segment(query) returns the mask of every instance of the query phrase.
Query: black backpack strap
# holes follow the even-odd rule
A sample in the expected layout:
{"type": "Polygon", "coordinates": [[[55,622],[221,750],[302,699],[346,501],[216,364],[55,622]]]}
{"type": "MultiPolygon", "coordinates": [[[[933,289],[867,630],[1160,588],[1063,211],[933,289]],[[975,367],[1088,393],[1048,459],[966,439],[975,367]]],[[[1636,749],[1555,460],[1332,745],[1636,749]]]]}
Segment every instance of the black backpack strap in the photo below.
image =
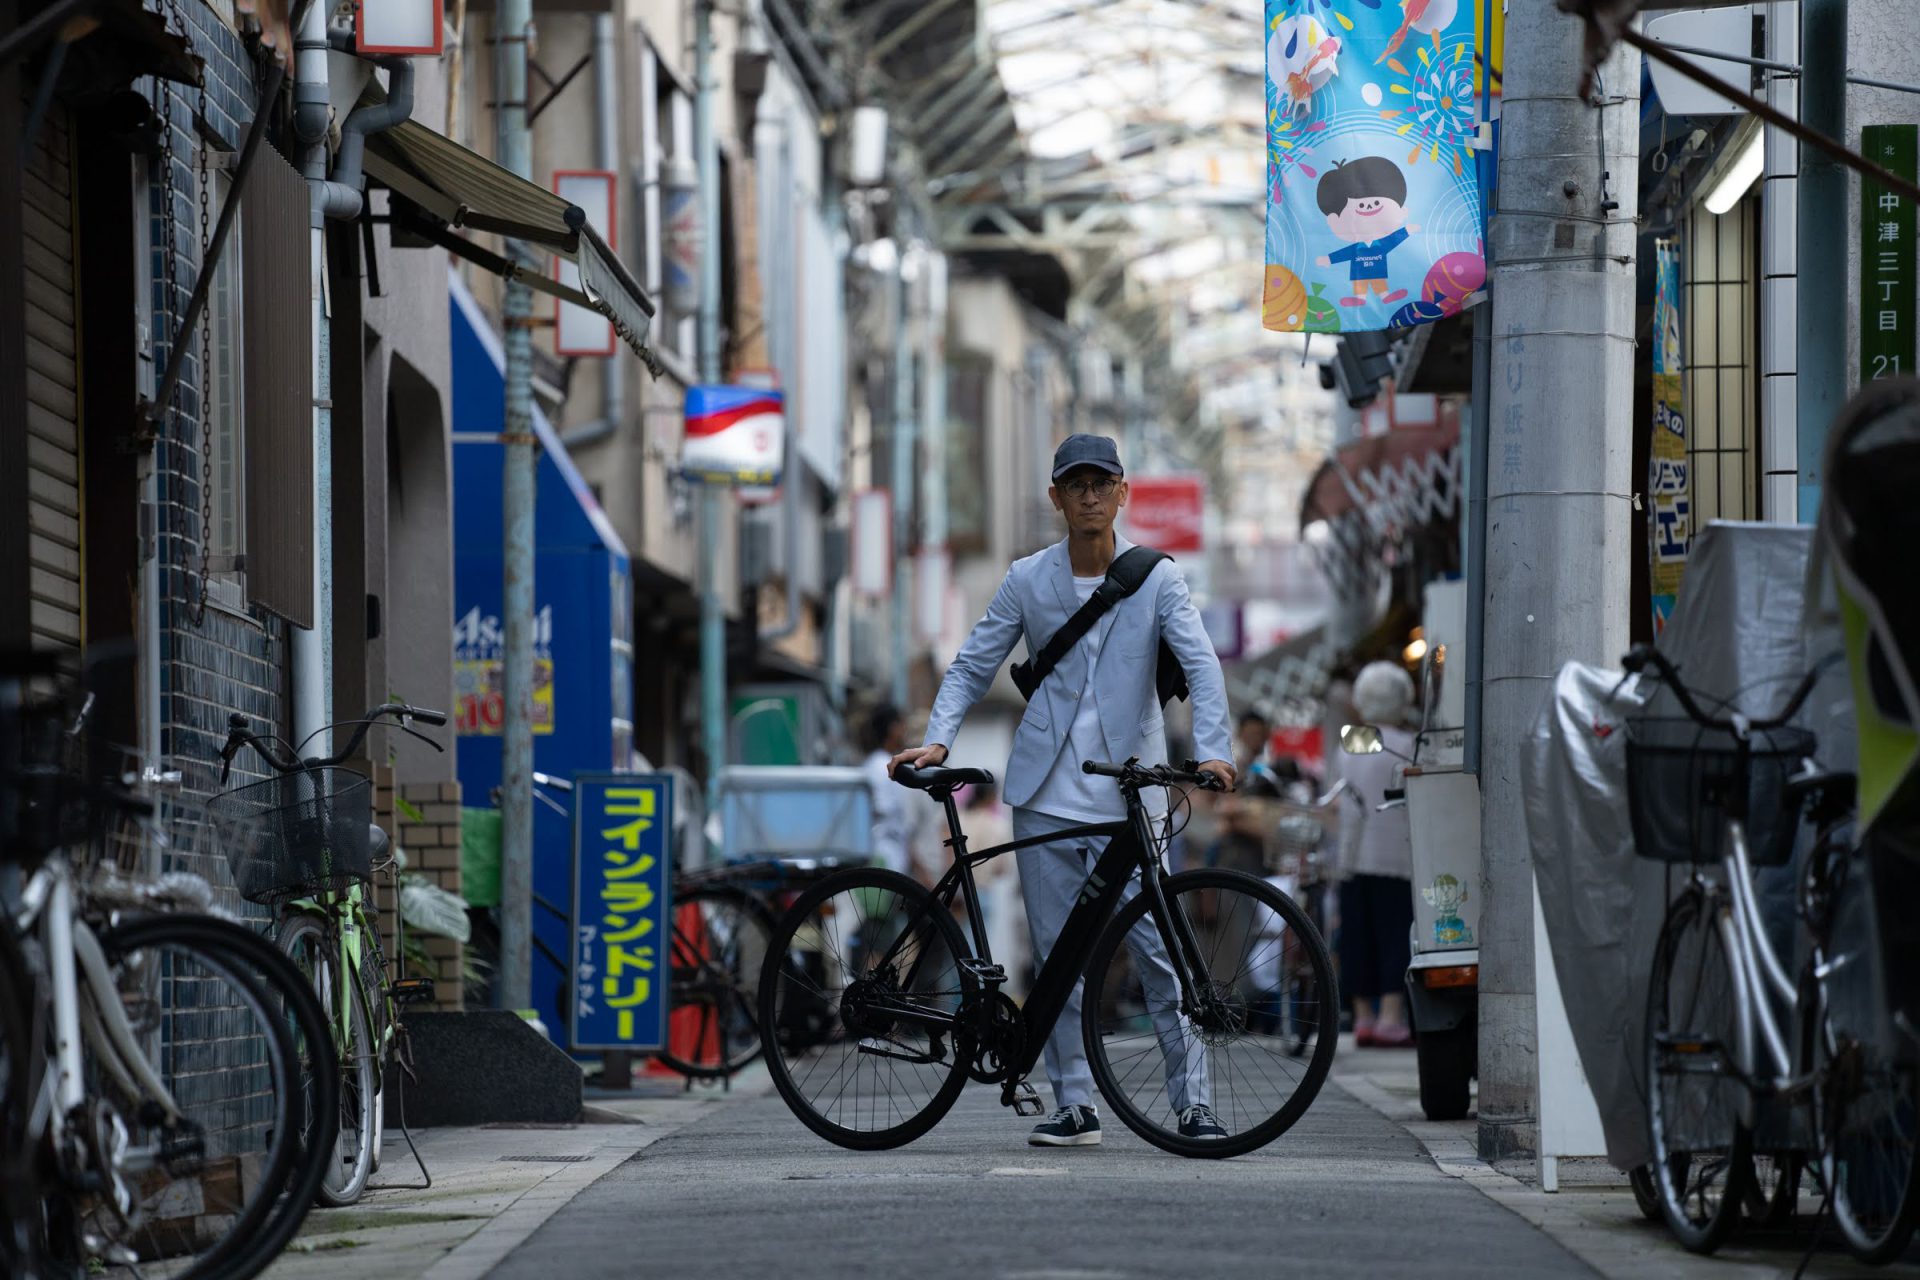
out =
{"type": "Polygon", "coordinates": [[[1171,557],[1152,548],[1135,546],[1115,559],[1110,566],[1104,581],[1048,641],[1030,663],[1016,665],[1013,674],[1017,684],[1029,699],[1046,677],[1112,606],[1136,592],[1145,582],[1159,562],[1171,557]]]}

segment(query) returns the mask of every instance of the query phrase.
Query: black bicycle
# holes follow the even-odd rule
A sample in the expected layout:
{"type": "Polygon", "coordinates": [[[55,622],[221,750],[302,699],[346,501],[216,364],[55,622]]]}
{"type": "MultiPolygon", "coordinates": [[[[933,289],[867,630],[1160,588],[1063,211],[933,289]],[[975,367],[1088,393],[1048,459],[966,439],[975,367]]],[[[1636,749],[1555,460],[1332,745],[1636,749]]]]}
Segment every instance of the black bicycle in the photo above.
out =
{"type": "Polygon", "coordinates": [[[772,1080],[792,1110],[814,1133],[850,1149],[894,1148],[922,1136],[952,1107],[969,1078],[1001,1087],[1001,1102],[1028,1116],[1045,1109],[1027,1081],[1058,1018],[1080,996],[1085,1047],[1094,1080],[1113,1111],[1144,1140],[1178,1155],[1219,1158],[1251,1152],[1285,1132],[1309,1107],[1327,1076],[1337,1041],[1338,998],[1328,950],[1317,928],[1284,892],[1245,873],[1212,869],[1162,875],[1159,840],[1140,794],[1145,787],[1216,786],[1211,774],[1133,762],[1082,765],[1087,773],[1116,779],[1126,802],[1125,820],[1073,827],[971,853],[952,797],[959,786],[991,784],[989,771],[963,768],[899,769],[895,781],[926,792],[945,808],[954,863],[932,891],[903,875],[874,867],[832,875],[796,900],[773,936],[759,991],[760,1025],[772,1080]],[[990,955],[973,868],[1010,851],[1069,838],[1108,840],[1022,1007],[1000,990],[1006,976],[990,955]],[[1313,1004],[1295,1008],[1285,1029],[1258,1015],[1275,960],[1312,970],[1313,1004]],[[1183,1137],[1180,1120],[1194,1105],[1213,1108],[1225,1137],[1183,1137]],[[820,1033],[797,1038],[784,1029],[819,1022],[820,1033]],[[972,946],[955,918],[964,912],[972,946]]]}

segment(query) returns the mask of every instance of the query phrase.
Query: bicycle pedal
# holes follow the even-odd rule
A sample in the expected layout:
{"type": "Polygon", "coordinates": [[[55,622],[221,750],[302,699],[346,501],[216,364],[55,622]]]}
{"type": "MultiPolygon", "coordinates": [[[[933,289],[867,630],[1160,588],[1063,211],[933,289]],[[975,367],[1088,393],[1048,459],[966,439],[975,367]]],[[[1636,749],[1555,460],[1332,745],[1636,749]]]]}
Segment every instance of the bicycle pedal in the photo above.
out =
{"type": "Polygon", "coordinates": [[[1017,1117],[1039,1117],[1045,1112],[1044,1104],[1032,1085],[1022,1081],[1013,1089],[1011,1105],[1017,1117]]]}
{"type": "Polygon", "coordinates": [[[398,979],[390,985],[389,991],[396,1004],[407,1005],[430,1003],[435,997],[435,981],[429,978],[398,979]]]}

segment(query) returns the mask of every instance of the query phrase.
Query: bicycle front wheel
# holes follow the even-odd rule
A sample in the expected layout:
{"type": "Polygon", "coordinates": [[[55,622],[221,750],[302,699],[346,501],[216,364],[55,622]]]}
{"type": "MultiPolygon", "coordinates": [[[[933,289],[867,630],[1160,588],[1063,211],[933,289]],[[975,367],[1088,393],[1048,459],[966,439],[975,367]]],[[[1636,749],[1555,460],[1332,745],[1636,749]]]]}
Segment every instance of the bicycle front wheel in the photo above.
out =
{"type": "Polygon", "coordinates": [[[757,1005],[759,976],[776,928],[772,914],[758,898],[734,888],[706,885],[675,896],[671,932],[669,1044],[658,1060],[689,1078],[714,1079],[730,1076],[751,1063],[762,1051],[757,1005]]]}
{"type": "Polygon", "coordinates": [[[1737,1050],[1737,1000],[1742,998],[1714,915],[1701,895],[1691,891],[1672,903],[1657,946],[1649,987],[1645,1027],[1649,1137],[1654,1156],[1651,1170],[1655,1192],[1669,1229],[1685,1248],[1696,1253],[1713,1253],[1738,1223],[1750,1164],[1750,1135],[1743,1121],[1744,1102],[1737,1050]]]}
{"type": "MultiPolygon", "coordinates": [[[[110,968],[110,991],[90,980],[83,988],[82,1024],[87,1045],[88,1102],[73,1120],[97,1185],[50,1200],[49,1218],[95,1273],[188,1280],[250,1274],[235,1264],[269,1221],[298,1158],[300,1104],[296,1043],[280,1003],[230,950],[207,945],[191,917],[158,917],[98,938],[99,955],[110,968]]],[[[90,936],[75,938],[84,973],[89,970],[90,936]]]]}
{"type": "Polygon", "coordinates": [[[1324,940],[1307,915],[1279,887],[1241,872],[1197,869],[1162,881],[1170,912],[1190,925],[1198,946],[1197,1005],[1189,1014],[1147,896],[1137,892],[1110,921],[1088,962],[1082,1008],[1083,1038],[1094,1081],[1122,1121],[1148,1142],[1178,1155],[1217,1158],[1244,1154],[1270,1142],[1291,1127],[1312,1103],[1327,1076],[1337,1043],[1338,1001],[1331,960],[1324,940]],[[1181,1132],[1197,1107],[1210,1108],[1225,1136],[1197,1137],[1181,1132]],[[1285,1002],[1281,1017],[1270,1014],[1276,1000],[1285,1002]]]}
{"type": "Polygon", "coordinates": [[[359,1200],[371,1175],[377,1123],[378,1075],[371,1023],[358,977],[341,964],[338,941],[318,918],[301,914],[285,922],[279,939],[282,950],[311,983],[331,1029],[332,1067],[339,1079],[336,1132],[324,1175],[315,1193],[319,1203],[328,1207],[345,1207],[359,1200]]]}
{"type": "Polygon", "coordinates": [[[974,1053],[974,1037],[956,1019],[978,983],[958,963],[968,952],[953,917],[924,887],[900,873],[864,867],[834,874],[801,896],[776,928],[759,981],[760,1030],[772,1081],[795,1115],[813,1132],[841,1146],[864,1150],[897,1147],[924,1135],[951,1107],[966,1084],[974,1053]]]}

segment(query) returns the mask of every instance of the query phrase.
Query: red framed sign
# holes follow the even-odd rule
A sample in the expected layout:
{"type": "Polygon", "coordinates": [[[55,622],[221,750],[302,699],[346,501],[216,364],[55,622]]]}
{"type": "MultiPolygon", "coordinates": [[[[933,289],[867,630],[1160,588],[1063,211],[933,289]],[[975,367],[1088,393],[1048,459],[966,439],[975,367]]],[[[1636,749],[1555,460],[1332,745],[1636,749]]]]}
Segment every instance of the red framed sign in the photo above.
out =
{"type": "MultiPolygon", "coordinates": [[[[617,174],[606,170],[555,170],[551,179],[554,194],[585,211],[588,224],[600,231],[610,248],[617,248],[616,190],[617,174]]],[[[609,357],[617,353],[617,336],[610,320],[589,308],[555,299],[555,351],[557,355],[609,357]]],[[[555,257],[556,278],[575,288],[580,288],[579,270],[573,262],[555,257]]]]}
{"type": "Polygon", "coordinates": [[[444,0],[361,0],[356,15],[355,50],[361,54],[437,56],[443,52],[444,34],[444,0]]]}

